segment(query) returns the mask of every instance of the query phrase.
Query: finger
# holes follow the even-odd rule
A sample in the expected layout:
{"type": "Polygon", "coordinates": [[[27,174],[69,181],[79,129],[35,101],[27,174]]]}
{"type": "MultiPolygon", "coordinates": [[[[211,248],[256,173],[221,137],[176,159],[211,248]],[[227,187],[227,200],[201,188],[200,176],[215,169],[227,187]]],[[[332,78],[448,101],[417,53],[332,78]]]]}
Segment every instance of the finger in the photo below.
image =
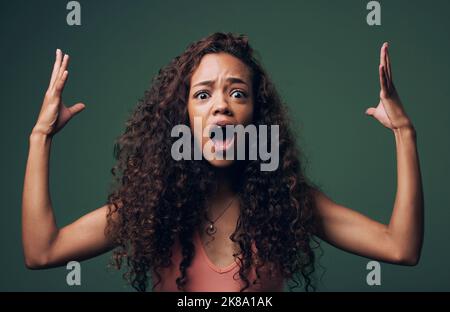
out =
{"type": "Polygon", "coordinates": [[[386,66],[386,62],[385,53],[386,53],[385,48],[386,43],[383,43],[383,44],[380,50],[380,65],[386,66]]]}
{"type": "Polygon", "coordinates": [[[85,109],[85,104],[81,103],[78,103],[68,108],[71,113],[72,117],[73,116],[77,114],[83,110],[85,109]]]}
{"type": "Polygon", "coordinates": [[[369,116],[373,116],[375,114],[376,108],[372,107],[368,108],[365,112],[365,114],[369,116]]]}
{"type": "Polygon", "coordinates": [[[60,49],[57,49],[56,52],[55,62],[53,68],[49,85],[49,89],[53,86],[60,68],[62,56],[62,53],[60,49]]]}
{"type": "Polygon", "coordinates": [[[68,66],[69,59],[69,55],[67,54],[65,54],[62,60],[62,62],[57,75],[56,81],[58,81],[62,76],[66,70],[68,66]]]}
{"type": "Polygon", "coordinates": [[[66,69],[62,74],[62,76],[56,81],[54,86],[55,92],[57,96],[60,96],[63,91],[67,79],[68,73],[68,72],[66,69]]]}
{"type": "Polygon", "coordinates": [[[384,93],[384,96],[387,96],[388,92],[387,83],[387,79],[384,67],[385,66],[381,65],[379,67],[379,76],[381,92],[384,93]]]}
{"type": "Polygon", "coordinates": [[[393,81],[391,65],[389,55],[388,44],[386,44],[386,51],[385,53],[386,57],[386,61],[387,75],[389,79],[390,83],[391,82],[393,81]]]}
{"type": "Polygon", "coordinates": [[[388,73],[387,54],[387,47],[388,45],[386,41],[383,45],[383,51],[384,63],[383,67],[384,75],[386,82],[386,89],[389,90],[390,90],[390,81],[388,73]]]}

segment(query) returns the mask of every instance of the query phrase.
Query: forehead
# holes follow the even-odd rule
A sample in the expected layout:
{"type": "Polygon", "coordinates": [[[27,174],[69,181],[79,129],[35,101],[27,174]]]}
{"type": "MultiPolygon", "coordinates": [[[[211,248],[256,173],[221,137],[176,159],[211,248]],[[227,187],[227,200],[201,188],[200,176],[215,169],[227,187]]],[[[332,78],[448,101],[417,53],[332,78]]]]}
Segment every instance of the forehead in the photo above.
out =
{"type": "Polygon", "coordinates": [[[241,78],[249,83],[251,82],[251,73],[249,67],[239,59],[227,53],[214,53],[210,54],[206,54],[201,60],[199,65],[193,73],[191,79],[191,86],[197,82],[211,80],[216,80],[221,78],[232,77],[237,77],[241,78]]]}

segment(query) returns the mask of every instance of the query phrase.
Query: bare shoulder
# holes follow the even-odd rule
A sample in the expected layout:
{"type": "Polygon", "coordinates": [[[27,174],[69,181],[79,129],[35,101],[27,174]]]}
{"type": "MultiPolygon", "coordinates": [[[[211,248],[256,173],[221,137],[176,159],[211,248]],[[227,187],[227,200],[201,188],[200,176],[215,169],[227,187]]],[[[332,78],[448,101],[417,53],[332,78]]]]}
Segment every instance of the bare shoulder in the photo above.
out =
{"type": "Polygon", "coordinates": [[[313,188],[312,193],[314,202],[317,209],[322,209],[327,207],[330,205],[335,204],[331,198],[326,195],[323,191],[317,188],[313,188]]]}

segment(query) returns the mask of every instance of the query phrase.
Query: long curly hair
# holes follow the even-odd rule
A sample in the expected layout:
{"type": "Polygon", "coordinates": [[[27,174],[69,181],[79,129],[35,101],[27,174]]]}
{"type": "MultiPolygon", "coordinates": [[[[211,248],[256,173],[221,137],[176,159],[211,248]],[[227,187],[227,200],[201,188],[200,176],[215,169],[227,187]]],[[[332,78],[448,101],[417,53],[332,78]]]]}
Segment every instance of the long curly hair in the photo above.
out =
{"type": "Polygon", "coordinates": [[[114,180],[108,198],[109,209],[106,233],[117,244],[110,264],[119,270],[125,262],[128,269],[123,276],[137,291],[147,291],[149,277],[157,280],[152,289],[162,280],[158,269],[172,265],[172,246],[178,238],[182,248],[182,260],[179,266],[180,275],[176,280],[177,288],[182,291],[188,280],[186,272],[194,257],[193,231],[198,227],[205,209],[205,197],[212,192],[214,184],[214,168],[205,160],[198,161],[174,160],[171,156],[171,145],[177,138],[171,138],[171,129],[178,124],[189,124],[187,105],[191,76],[205,54],[223,52],[235,56],[248,66],[252,74],[255,99],[253,125],[279,125],[279,168],[273,171],[260,171],[261,159],[240,161],[242,167],[238,188],[240,212],[235,232],[230,237],[240,248],[239,276],[244,282],[241,292],[250,287],[249,272],[253,266],[259,280],[262,266],[269,267],[269,272],[276,272],[295,283],[290,289],[303,285],[306,291],[314,290],[313,275],[315,270],[314,235],[316,227],[313,194],[315,187],[304,175],[304,163],[289,126],[287,108],[282,102],[273,84],[255,56],[246,36],[227,33],[215,33],[190,45],[183,53],[161,69],[127,121],[125,131],[115,142],[114,155],[117,162],[111,170],[114,180]],[[253,240],[258,252],[255,258],[251,246],[253,240]]]}

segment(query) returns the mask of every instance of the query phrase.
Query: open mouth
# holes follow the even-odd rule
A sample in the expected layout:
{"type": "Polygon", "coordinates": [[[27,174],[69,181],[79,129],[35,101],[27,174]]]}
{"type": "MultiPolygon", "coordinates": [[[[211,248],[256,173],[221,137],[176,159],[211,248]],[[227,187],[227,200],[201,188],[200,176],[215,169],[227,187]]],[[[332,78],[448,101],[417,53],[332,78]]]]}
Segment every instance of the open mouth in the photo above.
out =
{"type": "Polygon", "coordinates": [[[234,132],[231,127],[228,132],[227,130],[226,132],[226,126],[214,125],[209,130],[209,137],[213,143],[215,151],[216,152],[225,151],[231,147],[231,146],[234,142],[235,136],[234,137],[234,132]]]}

